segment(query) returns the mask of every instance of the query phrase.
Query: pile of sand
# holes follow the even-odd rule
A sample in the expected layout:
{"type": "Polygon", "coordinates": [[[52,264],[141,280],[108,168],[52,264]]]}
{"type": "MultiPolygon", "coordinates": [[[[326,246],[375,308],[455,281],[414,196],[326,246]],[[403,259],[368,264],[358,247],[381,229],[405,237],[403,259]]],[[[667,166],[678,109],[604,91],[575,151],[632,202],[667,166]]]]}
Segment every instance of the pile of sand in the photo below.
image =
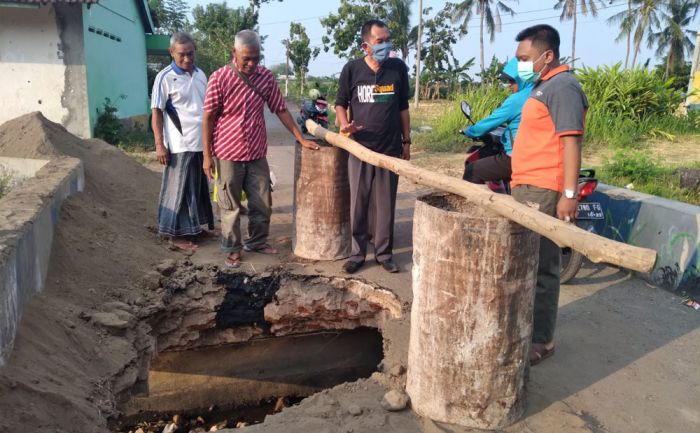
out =
{"type": "Polygon", "coordinates": [[[0,125],[0,155],[5,156],[49,159],[64,155],[82,159],[85,171],[85,191],[66,200],[62,207],[53,242],[49,268],[45,289],[26,304],[13,351],[7,365],[0,368],[0,431],[75,432],[106,431],[105,418],[113,406],[111,385],[107,379],[120,370],[133,356],[133,345],[128,338],[114,338],[95,328],[86,318],[109,302],[118,300],[128,304],[142,303],[144,290],[134,283],[157,262],[172,255],[146,226],[155,224],[160,176],[148,170],[116,148],[99,140],[82,140],[69,133],[61,126],[49,121],[39,113],[31,113],[0,125]]]}

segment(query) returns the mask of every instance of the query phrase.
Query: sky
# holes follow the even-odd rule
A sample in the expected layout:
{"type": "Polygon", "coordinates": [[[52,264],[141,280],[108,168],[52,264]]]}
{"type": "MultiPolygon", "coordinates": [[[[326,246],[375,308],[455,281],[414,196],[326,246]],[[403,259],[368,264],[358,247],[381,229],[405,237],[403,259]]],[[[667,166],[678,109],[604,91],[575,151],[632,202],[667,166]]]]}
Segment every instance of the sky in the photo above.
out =
{"type": "MultiPolygon", "coordinates": [[[[265,64],[269,66],[285,62],[285,52],[281,41],[289,36],[289,26],[292,21],[304,24],[312,46],[322,46],[322,37],[326,30],[320,23],[320,18],[336,12],[340,4],[340,0],[284,0],[280,3],[274,0],[261,6],[259,19],[261,35],[268,35],[264,45],[265,64]]],[[[559,22],[560,11],[554,10],[555,0],[520,0],[505,2],[516,11],[516,16],[502,15],[502,31],[496,34],[495,42],[491,43],[485,33],[485,61],[487,67],[494,54],[502,61],[513,56],[516,48],[515,35],[527,26],[543,23],[550,24],[560,32],[561,40],[560,53],[562,57],[571,56],[572,21],[559,22]]],[[[626,41],[614,42],[619,30],[616,26],[608,26],[606,18],[626,9],[627,0],[613,0],[611,5],[599,9],[598,17],[578,15],[576,51],[577,66],[611,65],[617,62],[625,62],[626,41]]],[[[479,16],[474,14],[466,35],[453,48],[457,61],[464,63],[474,56],[476,62],[470,73],[478,73],[480,52],[479,41],[479,16]]],[[[330,51],[326,53],[322,52],[309,66],[309,74],[315,76],[328,76],[339,73],[346,61],[337,57],[330,51]]],[[[642,63],[651,58],[651,65],[661,62],[643,41],[640,57],[642,63]]],[[[442,8],[445,1],[423,0],[423,7],[433,7],[434,11],[442,8]]],[[[187,0],[191,6],[224,2],[221,0],[187,0]]],[[[248,6],[249,0],[227,0],[227,5],[231,7],[248,6]]],[[[412,23],[418,24],[418,0],[413,0],[412,23]]],[[[691,29],[697,30],[700,20],[698,15],[691,29]]],[[[406,62],[411,66],[415,64],[415,59],[410,59],[406,62]]],[[[412,50],[411,57],[416,56],[412,50]]],[[[606,5],[611,0],[605,0],[606,5]]]]}

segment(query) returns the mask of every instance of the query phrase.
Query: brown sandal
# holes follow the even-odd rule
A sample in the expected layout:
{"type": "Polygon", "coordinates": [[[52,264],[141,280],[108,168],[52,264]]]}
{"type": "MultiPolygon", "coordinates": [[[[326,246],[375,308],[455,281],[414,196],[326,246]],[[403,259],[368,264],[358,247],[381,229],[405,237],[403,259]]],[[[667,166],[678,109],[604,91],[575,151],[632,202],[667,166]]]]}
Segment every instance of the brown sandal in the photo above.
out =
{"type": "Polygon", "coordinates": [[[553,355],[555,351],[555,347],[553,345],[550,350],[545,346],[549,343],[532,343],[529,358],[531,366],[535,366],[553,355]]]}

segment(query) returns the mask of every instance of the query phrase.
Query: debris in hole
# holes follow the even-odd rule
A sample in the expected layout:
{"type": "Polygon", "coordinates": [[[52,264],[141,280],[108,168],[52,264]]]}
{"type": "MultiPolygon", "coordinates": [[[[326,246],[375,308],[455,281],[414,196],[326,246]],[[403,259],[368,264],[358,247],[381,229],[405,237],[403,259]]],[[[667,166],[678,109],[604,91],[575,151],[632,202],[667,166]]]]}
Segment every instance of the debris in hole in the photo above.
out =
{"type": "Polygon", "coordinates": [[[299,397],[273,397],[262,401],[256,406],[241,406],[225,409],[220,409],[215,406],[210,407],[205,415],[204,411],[181,414],[149,414],[140,418],[148,421],[134,421],[134,417],[124,420],[111,429],[116,433],[142,432],[147,433],[174,433],[207,432],[225,429],[240,428],[263,422],[266,416],[277,413],[286,407],[298,404],[303,399],[299,397]]]}
{"type": "Polygon", "coordinates": [[[258,278],[254,278],[241,273],[220,272],[216,277],[216,284],[223,285],[226,289],[226,294],[222,303],[218,308],[216,316],[216,324],[219,329],[232,328],[247,325],[254,325],[269,330],[264,318],[264,306],[272,301],[279,287],[279,276],[267,274],[258,278]]]}

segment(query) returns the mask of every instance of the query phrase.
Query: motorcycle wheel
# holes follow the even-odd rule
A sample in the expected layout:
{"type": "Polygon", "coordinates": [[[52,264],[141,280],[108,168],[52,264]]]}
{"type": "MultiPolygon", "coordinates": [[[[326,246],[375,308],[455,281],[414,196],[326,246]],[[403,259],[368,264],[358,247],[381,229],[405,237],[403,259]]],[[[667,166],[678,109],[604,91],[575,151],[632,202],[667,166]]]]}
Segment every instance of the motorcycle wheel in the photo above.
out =
{"type": "Polygon", "coordinates": [[[580,252],[567,248],[561,248],[561,260],[560,283],[564,284],[573,279],[580,269],[582,265],[584,256],[580,252]]]}

